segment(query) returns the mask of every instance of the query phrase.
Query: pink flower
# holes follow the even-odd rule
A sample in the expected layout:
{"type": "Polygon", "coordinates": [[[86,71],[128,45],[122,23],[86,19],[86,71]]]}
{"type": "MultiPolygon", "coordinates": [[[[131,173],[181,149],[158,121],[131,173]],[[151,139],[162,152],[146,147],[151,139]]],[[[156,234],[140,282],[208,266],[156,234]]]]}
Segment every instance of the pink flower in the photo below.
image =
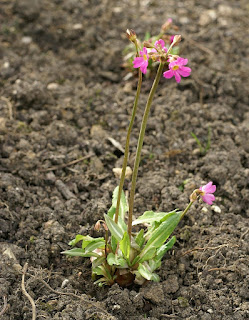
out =
{"type": "Polygon", "coordinates": [[[215,196],[213,194],[216,190],[216,186],[210,181],[209,183],[199,188],[201,197],[203,201],[210,205],[212,205],[213,201],[215,201],[215,196]]]}
{"type": "Polygon", "coordinates": [[[163,76],[168,79],[173,77],[174,76],[177,83],[179,83],[181,80],[181,76],[183,77],[187,77],[189,76],[191,72],[191,68],[184,66],[188,63],[188,59],[183,59],[185,58],[178,57],[176,60],[169,63],[169,70],[163,73],[163,76]]]}
{"type": "Polygon", "coordinates": [[[141,72],[144,74],[146,74],[148,65],[148,61],[149,57],[147,51],[148,50],[144,47],[142,51],[140,51],[140,56],[135,58],[133,62],[134,68],[140,68],[141,72]]]}
{"type": "MultiPolygon", "coordinates": [[[[166,52],[167,52],[167,47],[166,49],[164,40],[160,39],[156,41],[154,45],[156,48],[161,49],[166,52]]],[[[156,52],[156,50],[154,49],[152,49],[152,52],[156,52]]]]}
{"type": "Polygon", "coordinates": [[[172,43],[174,39],[174,35],[171,35],[170,38],[170,45],[172,43]]]}
{"type": "Polygon", "coordinates": [[[156,61],[160,61],[160,54],[156,49],[158,49],[160,53],[160,51],[160,50],[166,53],[167,53],[168,50],[166,46],[165,48],[165,44],[164,40],[161,39],[157,40],[154,44],[155,48],[151,49],[151,52],[155,53],[154,57],[151,58],[156,61]]]}

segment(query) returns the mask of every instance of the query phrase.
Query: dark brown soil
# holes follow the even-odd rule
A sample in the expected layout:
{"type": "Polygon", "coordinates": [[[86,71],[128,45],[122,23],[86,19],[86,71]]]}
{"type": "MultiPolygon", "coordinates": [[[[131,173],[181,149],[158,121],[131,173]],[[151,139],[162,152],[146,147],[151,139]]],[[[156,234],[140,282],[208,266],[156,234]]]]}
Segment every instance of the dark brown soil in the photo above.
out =
{"type": "MultiPolygon", "coordinates": [[[[167,319],[240,320],[249,318],[249,117],[248,96],[249,50],[247,33],[249,17],[247,0],[190,0],[186,1],[140,0],[123,1],[119,0],[1,0],[0,13],[0,75],[0,155],[0,226],[0,313],[3,320],[32,319],[31,304],[21,289],[21,268],[28,262],[28,270],[24,280],[26,289],[36,303],[37,319],[71,320],[92,319],[167,319]],[[136,203],[136,214],[152,209],[168,211],[174,208],[184,209],[193,189],[211,180],[217,185],[215,206],[199,205],[194,206],[176,230],[177,244],[165,257],[159,272],[161,283],[150,283],[142,287],[121,288],[117,285],[101,288],[94,285],[91,279],[90,261],[65,257],[59,253],[68,248],[67,242],[79,233],[95,235],[93,227],[111,205],[111,194],[118,182],[112,172],[113,167],[121,167],[123,154],[108,138],[113,138],[124,146],[125,134],[136,89],[136,74],[126,81],[127,70],[122,68],[122,51],[128,43],[124,35],[126,28],[133,28],[141,38],[147,31],[157,34],[161,25],[170,16],[179,27],[183,35],[181,55],[188,58],[193,74],[178,85],[172,80],[161,79],[148,124],[137,188],[136,203]],[[205,155],[200,154],[197,144],[189,133],[194,132],[205,145],[209,127],[212,133],[211,147],[205,155]],[[7,310],[3,305],[7,298],[7,310]]],[[[129,165],[133,164],[140,121],[152,79],[144,79],[139,109],[131,144],[131,155],[129,165]]],[[[130,181],[124,187],[129,190],[130,181]]]]}

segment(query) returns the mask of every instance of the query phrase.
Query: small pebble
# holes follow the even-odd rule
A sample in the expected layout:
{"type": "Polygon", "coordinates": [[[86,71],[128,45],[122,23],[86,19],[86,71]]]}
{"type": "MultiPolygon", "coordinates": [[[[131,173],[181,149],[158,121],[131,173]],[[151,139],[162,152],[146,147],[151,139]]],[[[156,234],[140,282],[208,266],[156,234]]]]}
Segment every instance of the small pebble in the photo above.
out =
{"type": "Polygon", "coordinates": [[[50,83],[47,85],[47,89],[50,90],[54,90],[58,89],[59,85],[56,83],[50,83]]]}
{"type": "Polygon", "coordinates": [[[8,69],[10,65],[10,64],[8,61],[4,62],[3,67],[3,68],[8,69]]]}
{"type": "Polygon", "coordinates": [[[221,211],[220,207],[219,207],[215,205],[214,204],[211,208],[214,212],[219,213],[221,213],[221,211]]]}
{"type": "Polygon", "coordinates": [[[78,30],[82,29],[83,25],[80,23],[76,23],[78,24],[74,24],[73,27],[74,30],[78,30]]]}
{"type": "Polygon", "coordinates": [[[32,42],[32,38],[28,36],[24,36],[21,40],[22,43],[25,44],[30,44],[32,42]]]}
{"type": "Polygon", "coordinates": [[[62,288],[66,287],[69,282],[69,280],[68,279],[64,279],[64,280],[61,285],[61,289],[62,288]]]}

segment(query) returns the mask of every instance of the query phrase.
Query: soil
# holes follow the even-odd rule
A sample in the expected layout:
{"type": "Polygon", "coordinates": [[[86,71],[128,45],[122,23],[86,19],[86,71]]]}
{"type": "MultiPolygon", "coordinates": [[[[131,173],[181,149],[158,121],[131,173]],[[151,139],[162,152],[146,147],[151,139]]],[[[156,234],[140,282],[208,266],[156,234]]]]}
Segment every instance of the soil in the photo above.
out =
{"type": "MultiPolygon", "coordinates": [[[[21,289],[21,281],[36,304],[37,319],[71,320],[88,319],[167,319],[240,320],[249,318],[249,111],[248,103],[249,41],[247,37],[249,14],[247,0],[190,0],[186,1],[162,0],[81,0],[1,0],[0,63],[0,155],[0,198],[0,312],[2,320],[32,319],[32,305],[21,289]],[[178,84],[173,80],[161,79],[153,105],[147,129],[137,187],[135,215],[151,210],[168,211],[175,208],[185,209],[192,190],[210,181],[217,185],[216,201],[213,206],[195,204],[176,230],[177,241],[173,250],[167,253],[158,272],[162,282],[124,288],[117,286],[99,288],[93,284],[89,259],[63,257],[60,252],[69,248],[68,243],[77,233],[97,236],[93,225],[110,208],[112,191],[118,183],[111,169],[122,166],[123,153],[113,139],[124,146],[126,129],[135,94],[137,78],[136,72],[127,77],[129,71],[123,67],[122,52],[128,43],[123,32],[130,27],[142,38],[146,31],[157,35],[161,26],[170,16],[178,26],[183,36],[180,55],[189,59],[192,75],[178,84]],[[190,132],[195,133],[203,144],[207,143],[208,129],[212,133],[210,149],[202,155],[190,132]],[[22,269],[28,263],[27,273],[22,275],[22,269]]],[[[137,139],[144,106],[153,78],[145,77],[137,116],[131,141],[129,166],[133,165],[137,139]]],[[[130,189],[130,181],[126,181],[125,190],[130,189]]]]}

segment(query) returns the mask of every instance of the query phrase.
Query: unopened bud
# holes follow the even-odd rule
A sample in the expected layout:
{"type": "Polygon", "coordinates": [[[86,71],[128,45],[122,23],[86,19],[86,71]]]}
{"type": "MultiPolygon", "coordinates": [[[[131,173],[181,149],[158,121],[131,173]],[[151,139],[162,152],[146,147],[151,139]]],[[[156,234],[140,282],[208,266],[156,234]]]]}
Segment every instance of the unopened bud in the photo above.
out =
{"type": "Polygon", "coordinates": [[[94,228],[94,230],[99,231],[101,227],[101,223],[100,220],[98,220],[95,225],[94,228]]]}
{"type": "Polygon", "coordinates": [[[137,41],[136,32],[135,34],[134,30],[130,29],[127,29],[126,32],[126,36],[131,42],[135,42],[137,41]]]}
{"type": "Polygon", "coordinates": [[[170,18],[162,25],[161,30],[164,32],[169,29],[172,24],[172,19],[170,18]]]}
{"type": "Polygon", "coordinates": [[[190,200],[191,202],[195,202],[197,200],[197,196],[196,189],[190,196],[190,200]]]}
{"type": "Polygon", "coordinates": [[[144,41],[143,45],[145,46],[143,47],[150,48],[154,48],[154,46],[151,42],[147,41],[144,41]]]}
{"type": "Polygon", "coordinates": [[[103,222],[103,228],[106,230],[104,231],[108,231],[108,228],[105,222],[103,222]]]}
{"type": "Polygon", "coordinates": [[[174,46],[178,44],[181,40],[181,35],[175,35],[173,41],[172,42],[172,46],[174,46]]]}
{"type": "Polygon", "coordinates": [[[104,220],[98,220],[95,225],[94,229],[97,231],[99,231],[101,227],[101,223],[102,225],[102,226],[106,232],[107,230],[108,232],[108,228],[104,220]]]}

